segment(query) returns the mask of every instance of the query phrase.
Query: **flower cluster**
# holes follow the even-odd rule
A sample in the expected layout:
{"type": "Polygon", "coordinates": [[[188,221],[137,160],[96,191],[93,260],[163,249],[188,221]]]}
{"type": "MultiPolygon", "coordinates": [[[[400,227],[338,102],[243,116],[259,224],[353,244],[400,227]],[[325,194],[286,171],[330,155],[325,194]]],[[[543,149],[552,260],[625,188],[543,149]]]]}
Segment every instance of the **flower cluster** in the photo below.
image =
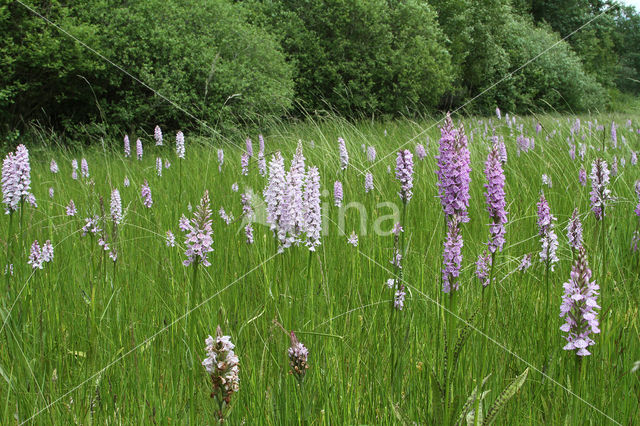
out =
{"type": "Polygon", "coordinates": [[[490,235],[488,243],[488,248],[491,253],[502,251],[505,241],[505,225],[507,222],[507,217],[504,186],[505,184],[505,178],[500,157],[499,147],[495,144],[489,153],[485,165],[485,174],[487,181],[485,185],[486,191],[485,195],[487,208],[492,221],[490,225],[490,235]]]}
{"type": "Polygon", "coordinates": [[[84,178],[88,178],[89,176],[89,170],[88,163],[86,159],[87,158],[82,158],[81,161],[81,176],[84,178]]]}
{"type": "Polygon", "coordinates": [[[143,148],[141,140],[138,138],[136,142],[136,150],[137,160],[142,160],[143,156],[143,148]]]}
{"type": "Polygon", "coordinates": [[[151,208],[153,203],[150,187],[147,181],[148,180],[145,180],[141,188],[141,196],[143,200],[143,205],[148,208],[151,208]]]}
{"type": "Polygon", "coordinates": [[[116,225],[120,224],[123,218],[122,205],[121,201],[121,197],[118,189],[114,189],[112,192],[111,197],[110,211],[112,220],[116,225]]]}
{"type": "Polygon", "coordinates": [[[415,152],[418,159],[422,161],[423,160],[425,159],[427,155],[426,150],[423,144],[418,143],[415,148],[415,152]]]}
{"type": "Polygon", "coordinates": [[[188,266],[195,261],[206,267],[211,266],[207,258],[208,253],[213,251],[212,245],[213,243],[213,234],[208,191],[205,191],[200,203],[195,211],[193,219],[187,219],[183,214],[178,225],[182,231],[187,234],[185,241],[186,248],[185,253],[187,259],[183,261],[184,266],[188,266]]]}
{"type": "Polygon", "coordinates": [[[69,216],[75,216],[77,212],[73,199],[71,199],[69,203],[66,207],[66,215],[69,216]]]}
{"type": "Polygon", "coordinates": [[[300,141],[288,172],[285,171],[284,160],[278,151],[269,163],[269,178],[264,191],[267,214],[266,221],[280,242],[279,251],[302,242],[301,235],[305,234],[304,242],[312,252],[320,243],[321,223],[320,194],[320,179],[318,169],[312,166],[305,173],[305,160],[303,155],[300,141]]]}
{"type": "Polygon", "coordinates": [[[401,185],[399,195],[405,205],[412,199],[413,177],[413,154],[408,150],[402,150],[397,153],[396,166],[396,179],[398,179],[401,185]]]}
{"type": "Polygon", "coordinates": [[[368,161],[373,162],[375,161],[377,155],[376,148],[373,146],[369,146],[367,149],[367,157],[368,161]]]}
{"type": "Polygon", "coordinates": [[[567,350],[577,350],[576,355],[581,356],[591,355],[587,348],[595,344],[590,335],[600,333],[596,309],[600,308],[597,301],[599,286],[591,279],[592,273],[589,267],[585,249],[580,247],[577,258],[572,268],[569,281],[563,283],[564,293],[560,310],[560,317],[564,318],[565,322],[560,328],[566,335],[567,344],[562,349],[567,350]]]}
{"type": "Polygon", "coordinates": [[[354,232],[356,231],[352,231],[352,232],[348,238],[347,239],[347,243],[350,244],[355,247],[358,247],[359,241],[358,235],[354,232]]]}
{"type": "Polygon", "coordinates": [[[566,228],[569,244],[574,250],[578,250],[582,245],[582,226],[578,212],[576,207],[573,212],[572,216],[566,228]]]}
{"type": "Polygon", "coordinates": [[[154,138],[156,142],[156,146],[162,146],[163,144],[163,137],[161,129],[158,125],[156,125],[154,131],[154,138]]]}
{"type": "Polygon", "coordinates": [[[249,170],[249,165],[250,155],[247,153],[243,153],[241,157],[241,172],[243,176],[248,176],[249,170]]]}
{"type": "Polygon", "coordinates": [[[342,203],[343,199],[343,187],[341,182],[339,181],[335,181],[334,186],[334,203],[336,207],[340,207],[342,203]]]}
{"type": "Polygon", "coordinates": [[[291,344],[288,350],[288,355],[291,369],[291,373],[295,376],[298,381],[302,382],[309,366],[307,362],[309,351],[297,338],[293,330],[290,334],[290,338],[291,344]]]}
{"type": "Polygon", "coordinates": [[[556,219],[551,213],[549,204],[542,192],[541,194],[540,200],[537,205],[538,209],[538,220],[539,234],[541,237],[541,251],[539,255],[541,262],[547,262],[551,270],[554,271],[554,264],[559,260],[556,254],[558,246],[558,241],[557,236],[554,230],[554,222],[556,219]]]}
{"type": "Polygon", "coordinates": [[[34,269],[43,269],[45,263],[53,261],[54,254],[54,250],[53,246],[49,240],[47,240],[41,249],[37,240],[35,240],[32,244],[29,257],[28,262],[32,267],[34,269]]]}
{"type": "Polygon", "coordinates": [[[488,287],[489,283],[490,268],[492,260],[488,252],[486,250],[481,254],[479,255],[476,264],[476,275],[483,287],[488,287]]]}
{"type": "Polygon", "coordinates": [[[609,181],[609,172],[607,164],[605,160],[599,158],[593,161],[590,177],[592,188],[590,194],[591,208],[597,220],[602,220],[605,215],[605,210],[607,203],[611,198],[611,190],[607,188],[609,181]]]}
{"type": "Polygon", "coordinates": [[[176,135],[176,153],[178,158],[183,159],[185,158],[185,146],[184,135],[182,131],[178,131],[176,135]]]}
{"type": "Polygon", "coordinates": [[[21,202],[25,201],[36,207],[35,198],[30,191],[31,186],[29,154],[27,149],[22,143],[17,147],[15,152],[7,154],[3,161],[1,182],[3,195],[3,202],[5,205],[6,213],[9,214],[17,210],[21,202]]]}
{"type": "Polygon", "coordinates": [[[638,198],[638,203],[634,211],[636,215],[640,217],[640,180],[637,180],[635,184],[635,191],[638,198]]]}
{"type": "Polygon", "coordinates": [[[218,149],[217,151],[217,155],[219,172],[221,172],[221,169],[224,162],[224,153],[223,149],[218,149]]]}
{"type": "Polygon", "coordinates": [[[448,231],[444,245],[443,258],[442,278],[443,282],[443,292],[448,293],[458,290],[459,286],[459,278],[462,260],[462,252],[463,241],[456,217],[448,222],[448,231]]]}
{"type": "Polygon", "coordinates": [[[50,163],[50,171],[55,174],[56,174],[59,172],[59,168],[55,160],[53,158],[50,163]]]}
{"type": "Polygon", "coordinates": [[[100,219],[98,215],[93,215],[95,216],[85,218],[85,225],[81,228],[83,237],[90,233],[95,235],[103,231],[102,230],[98,223],[100,219]]]}
{"type": "Polygon", "coordinates": [[[467,139],[462,126],[458,129],[454,128],[450,115],[448,113],[444,125],[441,129],[440,149],[437,157],[438,192],[444,212],[449,218],[455,215],[460,222],[469,222],[467,210],[469,205],[470,161],[470,155],[467,145],[467,139]]]}
{"type": "Polygon", "coordinates": [[[365,176],[365,180],[364,185],[365,193],[368,193],[374,189],[373,176],[372,172],[367,172],[365,176]]]}
{"type": "Polygon", "coordinates": [[[346,170],[348,166],[349,162],[349,156],[346,148],[346,144],[343,138],[338,138],[339,148],[340,162],[340,166],[342,170],[346,170]]]}
{"type": "Polygon", "coordinates": [[[158,177],[162,177],[163,163],[162,159],[161,157],[157,157],[156,160],[156,172],[158,177]]]}
{"type": "Polygon", "coordinates": [[[124,139],[124,156],[126,157],[130,157],[131,153],[130,141],[128,135],[125,134],[124,139]]]}
{"type": "Polygon", "coordinates": [[[231,401],[232,396],[239,391],[239,360],[237,356],[234,352],[235,345],[231,342],[230,336],[223,336],[221,329],[218,325],[216,332],[216,337],[209,336],[205,341],[206,358],[201,363],[210,377],[212,385],[211,397],[217,400],[219,404],[218,419],[222,422],[224,418],[231,401]]]}

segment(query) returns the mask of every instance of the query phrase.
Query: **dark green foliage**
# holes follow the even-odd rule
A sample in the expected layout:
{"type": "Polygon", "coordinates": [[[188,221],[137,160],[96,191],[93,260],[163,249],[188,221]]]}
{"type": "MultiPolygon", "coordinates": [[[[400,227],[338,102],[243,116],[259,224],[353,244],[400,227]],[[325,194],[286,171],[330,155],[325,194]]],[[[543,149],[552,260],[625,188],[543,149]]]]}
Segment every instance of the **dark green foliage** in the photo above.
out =
{"type": "MultiPolygon", "coordinates": [[[[196,117],[214,127],[253,122],[280,115],[290,106],[292,92],[291,71],[273,37],[246,22],[240,8],[222,0],[192,0],[178,3],[155,0],[124,2],[104,0],[81,6],[62,6],[52,3],[48,9],[34,3],[34,9],[47,12],[48,18],[196,117]]],[[[197,125],[197,120],[176,108],[160,96],[45,23],[17,3],[2,8],[0,28],[6,36],[2,51],[3,56],[12,58],[7,68],[2,70],[0,99],[4,122],[14,126],[18,120],[49,119],[52,125],[70,129],[74,124],[101,120],[125,130],[132,127],[150,128],[157,123],[175,128],[197,125]]]]}
{"type": "Polygon", "coordinates": [[[366,1],[346,0],[260,1],[246,2],[256,24],[261,24],[271,32],[279,35],[283,48],[297,68],[295,79],[296,95],[303,108],[312,110],[333,109],[342,114],[353,115],[378,113],[403,114],[436,106],[440,98],[449,87],[451,75],[450,58],[445,46],[443,35],[436,23],[434,13],[427,3],[415,0],[399,2],[382,0],[366,1]]]}
{"type": "Polygon", "coordinates": [[[57,131],[98,135],[141,129],[148,134],[156,123],[169,130],[212,128],[223,133],[247,126],[258,127],[291,113],[301,116],[329,111],[350,118],[390,115],[412,116],[462,107],[470,113],[491,113],[497,105],[504,110],[519,113],[542,109],[583,111],[605,107],[621,93],[640,94],[640,16],[634,8],[597,0],[245,0],[126,1],[106,0],[63,2],[56,0],[32,0],[25,3],[64,29],[63,33],[16,2],[3,2],[0,6],[0,135],[14,134],[34,121],[57,131]],[[73,37],[105,56],[95,55],[73,37]],[[542,56],[529,64],[530,59],[544,52],[542,56]]]}

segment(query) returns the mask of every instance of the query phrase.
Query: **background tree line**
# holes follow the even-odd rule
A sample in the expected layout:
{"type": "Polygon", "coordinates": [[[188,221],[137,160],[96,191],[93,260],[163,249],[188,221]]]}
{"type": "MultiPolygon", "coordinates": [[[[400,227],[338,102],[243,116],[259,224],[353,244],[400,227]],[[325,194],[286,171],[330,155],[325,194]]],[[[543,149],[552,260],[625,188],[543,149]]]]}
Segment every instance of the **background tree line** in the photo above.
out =
{"type": "Polygon", "coordinates": [[[22,0],[70,35],[65,35],[17,2],[7,0],[0,5],[0,132],[7,133],[34,123],[71,134],[147,128],[156,124],[185,129],[199,126],[193,116],[222,131],[247,126],[261,126],[273,119],[331,113],[353,118],[377,116],[415,115],[462,106],[470,113],[490,113],[496,106],[517,113],[550,109],[580,111],[608,108],[610,101],[621,93],[640,94],[640,16],[636,10],[612,1],[586,0],[206,0],[90,0],[67,2],[56,0],[22,0]],[[81,45],[70,36],[77,38],[191,113],[191,117],[81,45]],[[550,47],[555,46],[525,67],[521,66],[550,47]],[[566,42],[560,40],[576,31],[566,42]]]}

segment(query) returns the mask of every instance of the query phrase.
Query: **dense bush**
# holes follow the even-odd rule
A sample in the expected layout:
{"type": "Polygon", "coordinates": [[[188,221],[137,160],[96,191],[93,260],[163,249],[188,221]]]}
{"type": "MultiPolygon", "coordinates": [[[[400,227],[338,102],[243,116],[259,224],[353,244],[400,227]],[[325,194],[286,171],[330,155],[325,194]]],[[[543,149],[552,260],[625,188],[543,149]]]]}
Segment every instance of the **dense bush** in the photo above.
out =
{"type": "Polygon", "coordinates": [[[295,80],[296,96],[304,109],[334,109],[340,113],[351,115],[378,113],[405,113],[435,107],[449,86],[451,75],[450,58],[445,46],[443,35],[437,25],[434,12],[426,2],[411,0],[400,2],[381,0],[364,1],[352,0],[295,0],[269,1],[255,0],[246,3],[254,18],[255,23],[260,24],[279,37],[285,51],[296,68],[295,80]]]}
{"type": "MultiPolygon", "coordinates": [[[[280,115],[290,107],[292,95],[291,70],[273,37],[262,30],[247,23],[240,8],[224,0],[192,0],[180,2],[153,0],[124,2],[105,0],[81,6],[63,6],[54,1],[46,11],[50,19],[148,85],[212,127],[219,127],[249,122],[259,122],[274,115],[280,115]]],[[[150,126],[157,123],[178,127],[194,125],[197,121],[118,69],[75,43],[17,4],[11,4],[2,8],[0,28],[7,43],[2,47],[2,55],[12,59],[3,71],[0,97],[4,122],[45,118],[53,124],[69,128],[75,124],[103,119],[115,126],[150,126]]],[[[35,9],[44,10],[39,4],[35,9]]]]}

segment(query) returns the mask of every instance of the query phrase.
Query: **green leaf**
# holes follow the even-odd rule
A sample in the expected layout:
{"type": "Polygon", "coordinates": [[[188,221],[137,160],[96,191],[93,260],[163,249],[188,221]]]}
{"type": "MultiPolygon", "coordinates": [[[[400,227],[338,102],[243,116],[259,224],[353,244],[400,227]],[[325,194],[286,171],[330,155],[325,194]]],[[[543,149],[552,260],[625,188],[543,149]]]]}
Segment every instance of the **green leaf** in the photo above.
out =
{"type": "Polygon", "coordinates": [[[513,381],[498,397],[490,408],[486,417],[482,423],[484,425],[490,425],[495,419],[498,413],[515,394],[520,388],[524,383],[528,374],[529,368],[526,368],[524,372],[513,381]]]}

